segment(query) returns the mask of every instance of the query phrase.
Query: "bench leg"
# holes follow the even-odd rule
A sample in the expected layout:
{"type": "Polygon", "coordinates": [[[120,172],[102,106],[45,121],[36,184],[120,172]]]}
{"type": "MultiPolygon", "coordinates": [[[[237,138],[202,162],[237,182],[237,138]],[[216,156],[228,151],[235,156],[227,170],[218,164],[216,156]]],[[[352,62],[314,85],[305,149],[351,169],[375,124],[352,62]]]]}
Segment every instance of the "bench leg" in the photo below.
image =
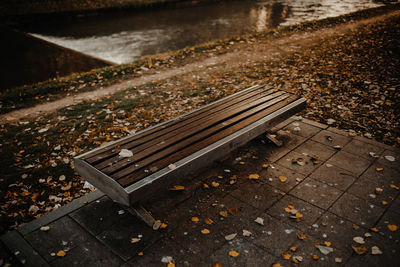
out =
{"type": "Polygon", "coordinates": [[[140,219],[150,227],[151,227],[155,230],[157,230],[160,226],[161,225],[160,221],[156,220],[143,206],[139,205],[136,206],[127,208],[128,211],[132,214],[136,216],[140,219]]]}

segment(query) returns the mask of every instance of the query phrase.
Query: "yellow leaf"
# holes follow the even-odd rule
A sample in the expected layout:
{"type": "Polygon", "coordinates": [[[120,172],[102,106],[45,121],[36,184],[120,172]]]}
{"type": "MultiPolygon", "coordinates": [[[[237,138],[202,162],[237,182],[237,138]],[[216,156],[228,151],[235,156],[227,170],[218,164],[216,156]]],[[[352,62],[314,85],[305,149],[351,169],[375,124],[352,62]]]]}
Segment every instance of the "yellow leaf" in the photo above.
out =
{"type": "Polygon", "coordinates": [[[289,253],[282,253],[281,256],[283,259],[288,260],[291,258],[291,254],[289,253]]]}
{"type": "Polygon", "coordinates": [[[376,168],[376,171],[381,172],[379,171],[383,171],[383,168],[378,168],[380,167],[376,168]]]}
{"type": "Polygon", "coordinates": [[[297,248],[296,246],[292,246],[291,248],[290,246],[290,250],[294,252],[298,249],[297,248]]]}
{"type": "Polygon", "coordinates": [[[205,221],[206,224],[210,225],[214,223],[214,221],[212,219],[208,218],[206,218],[205,221]]]}
{"type": "Polygon", "coordinates": [[[279,176],[279,180],[282,182],[286,182],[287,181],[287,177],[283,176],[279,176]]]}
{"type": "Polygon", "coordinates": [[[353,250],[359,255],[360,255],[364,254],[368,252],[368,249],[366,247],[362,247],[352,246],[353,250]]]}
{"type": "Polygon", "coordinates": [[[167,227],[168,225],[166,223],[162,223],[160,227],[162,229],[168,228],[167,227]]]}
{"type": "Polygon", "coordinates": [[[301,240],[303,240],[307,238],[308,237],[304,234],[298,234],[297,237],[301,240]]]}
{"type": "Polygon", "coordinates": [[[397,225],[388,224],[387,226],[389,230],[394,232],[395,230],[396,232],[398,228],[397,225]]]}
{"type": "Polygon", "coordinates": [[[390,184],[390,187],[395,189],[398,190],[400,189],[400,187],[397,186],[393,184],[390,184]]]}
{"type": "Polygon", "coordinates": [[[201,230],[201,233],[205,235],[208,234],[210,234],[210,230],[209,230],[205,228],[201,230]]]}
{"type": "Polygon", "coordinates": [[[169,190],[176,191],[180,191],[184,190],[184,186],[179,185],[175,185],[169,190]]]}
{"type": "Polygon", "coordinates": [[[262,164],[262,168],[268,168],[268,164],[262,164]]]}
{"type": "Polygon", "coordinates": [[[143,252],[139,252],[138,254],[139,256],[143,256],[143,252]]]}
{"type": "Polygon", "coordinates": [[[203,185],[204,186],[202,187],[206,189],[210,187],[208,185],[204,183],[203,185]]]}
{"type": "Polygon", "coordinates": [[[379,230],[375,227],[369,229],[374,232],[379,232],[379,230]]]}
{"type": "Polygon", "coordinates": [[[193,222],[199,222],[199,218],[197,217],[192,217],[191,220],[193,222]]]}
{"type": "Polygon", "coordinates": [[[212,182],[211,185],[215,188],[219,186],[220,184],[217,182],[212,182]]]}
{"type": "Polygon", "coordinates": [[[239,255],[239,253],[235,251],[229,251],[228,255],[229,253],[229,256],[234,257],[238,257],[239,255]]]}
{"type": "Polygon", "coordinates": [[[313,260],[318,260],[319,258],[319,256],[315,254],[313,254],[312,257],[313,260]]]}
{"type": "Polygon", "coordinates": [[[331,245],[331,242],[327,241],[324,241],[324,244],[328,247],[332,246],[331,245]]]}
{"type": "Polygon", "coordinates": [[[299,219],[303,217],[303,216],[300,212],[296,212],[296,218],[299,219]]]}
{"type": "Polygon", "coordinates": [[[170,262],[169,262],[167,266],[168,267],[175,267],[175,264],[170,262]]]}
{"type": "Polygon", "coordinates": [[[220,211],[219,214],[223,217],[227,217],[228,216],[228,212],[226,211],[220,211]]]}
{"type": "Polygon", "coordinates": [[[245,165],[245,162],[241,161],[238,163],[241,165],[245,165]]]}
{"type": "Polygon", "coordinates": [[[259,179],[259,175],[257,174],[250,174],[249,177],[249,179],[259,179]]]}
{"type": "Polygon", "coordinates": [[[56,255],[59,257],[63,257],[66,256],[66,252],[62,250],[58,251],[56,255]]]}
{"type": "Polygon", "coordinates": [[[387,205],[389,203],[386,201],[382,201],[382,203],[381,201],[382,205],[387,205]]]}

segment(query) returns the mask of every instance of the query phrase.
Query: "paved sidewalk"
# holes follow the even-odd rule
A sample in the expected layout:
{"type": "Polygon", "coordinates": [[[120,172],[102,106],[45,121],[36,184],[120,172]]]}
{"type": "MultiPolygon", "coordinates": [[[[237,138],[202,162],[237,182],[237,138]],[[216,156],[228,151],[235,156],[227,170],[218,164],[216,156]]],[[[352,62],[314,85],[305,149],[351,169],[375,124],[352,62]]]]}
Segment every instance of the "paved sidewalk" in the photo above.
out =
{"type": "Polygon", "coordinates": [[[263,137],[259,137],[202,173],[194,175],[183,191],[168,191],[144,205],[158,219],[167,224],[167,228],[154,231],[100,192],[96,191],[36,220],[2,236],[1,241],[21,262],[28,266],[167,266],[169,262],[181,266],[211,266],[217,262],[225,266],[267,266],[278,262],[282,265],[325,266],[400,266],[400,230],[396,230],[400,222],[400,150],[361,137],[352,137],[347,133],[310,121],[291,118],[274,129],[285,144],[281,147],[275,146],[263,137]],[[41,230],[41,226],[50,226],[50,231],[41,230]]]}

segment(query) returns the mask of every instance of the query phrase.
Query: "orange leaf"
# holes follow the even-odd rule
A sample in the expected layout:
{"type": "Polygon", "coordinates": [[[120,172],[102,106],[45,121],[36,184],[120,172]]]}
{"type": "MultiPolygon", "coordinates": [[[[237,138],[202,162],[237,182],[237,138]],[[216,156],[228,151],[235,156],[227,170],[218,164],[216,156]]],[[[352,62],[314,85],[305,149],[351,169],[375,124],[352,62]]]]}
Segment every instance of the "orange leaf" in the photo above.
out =
{"type": "Polygon", "coordinates": [[[395,230],[396,232],[398,228],[397,225],[388,224],[387,226],[389,230],[394,232],[395,230]]]}
{"type": "Polygon", "coordinates": [[[205,235],[208,234],[210,234],[210,230],[209,230],[205,228],[201,230],[201,233],[205,235]]]}
{"type": "Polygon", "coordinates": [[[229,251],[228,255],[229,253],[229,256],[234,257],[238,257],[239,255],[239,253],[235,251],[229,251]]]}
{"type": "Polygon", "coordinates": [[[58,251],[56,255],[59,257],[63,257],[66,256],[66,252],[62,250],[58,251]]]}
{"type": "Polygon", "coordinates": [[[283,259],[288,260],[291,258],[291,254],[289,253],[282,253],[281,256],[283,259]]]}
{"type": "Polygon", "coordinates": [[[249,179],[259,179],[259,175],[257,174],[250,174],[249,177],[249,179]]]}

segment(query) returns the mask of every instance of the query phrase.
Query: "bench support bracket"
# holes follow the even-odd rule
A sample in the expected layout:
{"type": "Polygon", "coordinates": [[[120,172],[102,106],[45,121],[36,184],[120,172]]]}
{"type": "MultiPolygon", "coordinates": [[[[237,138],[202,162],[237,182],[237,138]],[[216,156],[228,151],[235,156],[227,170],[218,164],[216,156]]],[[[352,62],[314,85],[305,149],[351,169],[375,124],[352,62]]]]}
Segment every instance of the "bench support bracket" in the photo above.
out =
{"type": "Polygon", "coordinates": [[[141,205],[137,205],[135,206],[126,208],[129,212],[137,217],[145,223],[152,228],[157,224],[157,220],[155,220],[153,216],[142,206],[141,205]]]}

